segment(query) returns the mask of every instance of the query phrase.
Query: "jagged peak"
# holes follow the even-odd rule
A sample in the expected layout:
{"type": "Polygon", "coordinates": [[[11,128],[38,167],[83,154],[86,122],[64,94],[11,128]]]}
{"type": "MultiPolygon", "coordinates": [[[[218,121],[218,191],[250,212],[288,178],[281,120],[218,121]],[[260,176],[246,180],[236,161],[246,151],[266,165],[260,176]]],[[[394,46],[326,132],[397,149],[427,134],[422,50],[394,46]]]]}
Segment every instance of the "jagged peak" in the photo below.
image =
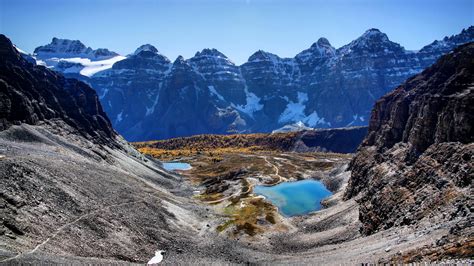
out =
{"type": "Polygon", "coordinates": [[[444,41],[458,37],[467,37],[474,38],[474,26],[470,26],[466,28],[463,28],[459,34],[455,34],[450,36],[445,36],[443,39],[444,41]]]}
{"type": "Polygon", "coordinates": [[[186,62],[183,56],[179,55],[175,60],[173,63],[173,65],[179,65],[186,64],[186,62]]]}
{"type": "Polygon", "coordinates": [[[328,39],[327,39],[323,37],[319,38],[317,42],[313,43],[314,44],[310,47],[332,47],[328,39]]]}
{"type": "Polygon", "coordinates": [[[159,52],[157,48],[150,44],[144,44],[137,48],[133,54],[136,55],[144,51],[150,52],[154,54],[158,54],[159,52]]]}
{"type": "Polygon", "coordinates": [[[468,28],[464,28],[461,33],[461,34],[466,33],[472,33],[470,34],[474,33],[474,25],[469,26],[468,28]]]}
{"type": "Polygon", "coordinates": [[[463,28],[461,32],[460,33],[456,35],[451,35],[453,36],[447,38],[452,39],[456,38],[464,38],[468,40],[468,41],[472,41],[474,38],[474,26],[471,26],[467,28],[463,28]]]}
{"type": "Polygon", "coordinates": [[[380,29],[372,28],[364,32],[360,37],[346,45],[338,49],[337,53],[343,56],[345,56],[354,52],[358,54],[370,52],[371,53],[404,53],[405,49],[397,43],[390,41],[387,35],[379,30],[380,29]]]}
{"type": "Polygon", "coordinates": [[[202,56],[210,56],[226,58],[228,57],[226,56],[222,53],[216,49],[214,48],[205,48],[200,52],[196,52],[195,57],[202,56]]]}
{"type": "Polygon", "coordinates": [[[50,44],[60,45],[61,44],[76,43],[81,45],[85,47],[85,45],[79,40],[64,39],[55,37],[53,37],[50,44]]]}
{"type": "MultiPolygon", "coordinates": [[[[34,51],[34,53],[45,52],[51,53],[58,52],[68,52],[73,49],[77,52],[84,52],[89,49],[80,41],[78,40],[63,39],[55,37],[53,37],[50,43],[42,46],[37,47],[34,51]]],[[[93,50],[89,48],[91,51],[93,50]]]]}
{"type": "Polygon", "coordinates": [[[474,26],[471,26],[467,28],[463,28],[461,32],[460,33],[449,36],[445,36],[442,40],[436,40],[434,41],[430,44],[425,46],[419,51],[420,53],[431,52],[435,50],[441,50],[448,51],[459,45],[470,42],[474,41],[474,26]]]}
{"type": "Polygon", "coordinates": [[[297,59],[305,62],[309,60],[313,60],[315,58],[330,57],[334,56],[336,52],[335,48],[331,46],[330,42],[326,39],[326,38],[322,37],[318,39],[318,41],[312,44],[311,47],[301,52],[294,57],[297,59]]]}
{"type": "Polygon", "coordinates": [[[47,57],[51,56],[72,57],[80,56],[92,59],[112,57],[118,55],[118,54],[105,48],[101,48],[94,50],[90,47],[88,47],[79,40],[64,39],[53,37],[50,43],[43,46],[39,46],[34,50],[34,54],[41,56],[47,57]]]}
{"type": "Polygon", "coordinates": [[[249,62],[254,61],[258,61],[275,60],[280,60],[281,58],[274,54],[262,50],[258,50],[258,51],[251,55],[248,60],[249,62]]]}
{"type": "Polygon", "coordinates": [[[357,39],[367,39],[375,41],[389,41],[389,39],[387,35],[379,30],[380,29],[372,28],[364,32],[364,34],[360,37],[357,39]]]}
{"type": "Polygon", "coordinates": [[[196,71],[190,64],[187,60],[185,60],[183,56],[179,55],[175,60],[171,66],[171,75],[175,75],[180,73],[185,72],[192,75],[195,75],[196,71]]]}

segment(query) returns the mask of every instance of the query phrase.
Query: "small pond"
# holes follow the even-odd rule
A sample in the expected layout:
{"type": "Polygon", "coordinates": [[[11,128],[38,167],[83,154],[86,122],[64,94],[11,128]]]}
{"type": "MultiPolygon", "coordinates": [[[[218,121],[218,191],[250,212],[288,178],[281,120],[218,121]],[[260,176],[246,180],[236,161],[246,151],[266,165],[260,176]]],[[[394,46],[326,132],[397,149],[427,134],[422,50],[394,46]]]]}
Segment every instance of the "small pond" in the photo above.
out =
{"type": "Polygon", "coordinates": [[[307,214],[321,209],[321,200],[332,195],[332,194],[321,182],[313,180],[301,180],[303,181],[290,182],[286,182],[273,186],[256,186],[253,190],[255,194],[264,196],[276,206],[285,217],[307,214]]]}
{"type": "Polygon", "coordinates": [[[189,170],[192,168],[190,164],[181,162],[163,162],[163,167],[164,169],[169,171],[182,170],[189,170]]]}

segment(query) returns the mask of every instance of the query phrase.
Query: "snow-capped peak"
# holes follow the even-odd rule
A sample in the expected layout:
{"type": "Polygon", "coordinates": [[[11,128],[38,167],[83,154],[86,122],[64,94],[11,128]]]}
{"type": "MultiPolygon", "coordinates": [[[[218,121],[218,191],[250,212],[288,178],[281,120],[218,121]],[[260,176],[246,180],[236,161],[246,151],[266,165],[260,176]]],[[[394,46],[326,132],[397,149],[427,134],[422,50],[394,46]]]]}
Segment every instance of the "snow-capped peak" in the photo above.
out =
{"type": "Polygon", "coordinates": [[[41,59],[52,58],[54,57],[59,58],[88,58],[92,60],[101,59],[105,59],[117,56],[118,54],[107,49],[103,48],[98,49],[94,50],[90,47],[86,47],[81,41],[77,40],[61,39],[54,37],[51,42],[52,43],[46,45],[37,47],[34,51],[34,55],[41,59]]]}
{"type": "Polygon", "coordinates": [[[405,49],[397,43],[390,41],[387,35],[379,30],[374,28],[372,28],[363,33],[360,37],[348,44],[338,49],[337,51],[341,56],[345,56],[349,54],[355,54],[357,55],[370,53],[376,55],[376,54],[399,53],[405,53],[405,49]]]}
{"type": "Polygon", "coordinates": [[[92,52],[92,49],[88,49],[83,43],[78,40],[61,39],[54,37],[51,42],[51,43],[43,46],[37,47],[34,51],[35,54],[68,54],[72,55],[83,54],[88,54],[92,52]]]}
{"type": "Polygon", "coordinates": [[[375,28],[372,28],[368,30],[358,39],[368,39],[378,41],[389,41],[389,40],[386,34],[375,28]]]}
{"type": "Polygon", "coordinates": [[[158,52],[157,48],[150,44],[146,44],[142,45],[135,50],[134,55],[136,55],[144,51],[150,52],[155,54],[159,53],[158,52]]]}
{"type": "Polygon", "coordinates": [[[431,53],[435,51],[439,51],[444,53],[450,51],[452,48],[464,43],[470,42],[474,41],[474,26],[470,26],[469,28],[462,30],[460,34],[445,37],[441,40],[436,40],[430,44],[423,47],[420,51],[420,53],[431,53]]]}
{"type": "Polygon", "coordinates": [[[311,60],[315,58],[323,58],[335,56],[336,50],[335,48],[331,46],[330,42],[325,38],[324,39],[323,37],[318,39],[318,41],[313,44],[310,48],[303,51],[297,55],[296,54],[296,59],[300,60],[301,62],[305,62],[309,60],[311,60]]]}

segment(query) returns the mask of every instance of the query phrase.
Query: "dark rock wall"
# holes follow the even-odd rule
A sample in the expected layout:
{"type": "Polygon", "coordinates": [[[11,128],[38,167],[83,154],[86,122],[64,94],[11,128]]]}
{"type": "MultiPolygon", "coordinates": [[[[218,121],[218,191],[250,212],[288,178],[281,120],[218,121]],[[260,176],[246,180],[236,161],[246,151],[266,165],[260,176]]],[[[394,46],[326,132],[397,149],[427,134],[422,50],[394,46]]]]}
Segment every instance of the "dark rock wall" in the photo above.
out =
{"type": "Polygon", "coordinates": [[[74,79],[67,79],[58,73],[41,66],[35,66],[23,59],[13,46],[9,39],[0,34],[0,130],[8,129],[11,125],[23,123],[36,124],[42,121],[52,121],[56,119],[62,120],[77,130],[84,136],[93,141],[107,143],[108,139],[116,134],[112,128],[111,124],[101,106],[95,91],[84,83],[74,79]]]}
{"type": "Polygon", "coordinates": [[[470,43],[441,58],[438,62],[418,75],[411,78],[392,92],[378,100],[372,112],[368,133],[351,164],[352,175],[345,196],[349,199],[360,194],[360,219],[363,224],[362,232],[367,234],[396,225],[411,224],[423,218],[428,218],[439,214],[440,208],[446,212],[446,216],[453,217],[469,213],[469,201],[472,197],[467,190],[472,189],[474,141],[474,43],[470,43]]]}

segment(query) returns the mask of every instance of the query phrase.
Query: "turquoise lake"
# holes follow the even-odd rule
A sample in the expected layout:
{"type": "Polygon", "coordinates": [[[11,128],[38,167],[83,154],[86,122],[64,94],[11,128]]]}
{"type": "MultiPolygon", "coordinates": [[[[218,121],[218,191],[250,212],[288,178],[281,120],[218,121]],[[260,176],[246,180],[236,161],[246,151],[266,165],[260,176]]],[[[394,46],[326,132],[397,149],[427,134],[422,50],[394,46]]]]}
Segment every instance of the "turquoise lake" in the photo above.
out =
{"type": "Polygon", "coordinates": [[[163,162],[163,167],[164,169],[169,171],[182,170],[188,170],[192,168],[190,164],[181,162],[163,162]]]}
{"type": "Polygon", "coordinates": [[[301,180],[303,181],[290,182],[286,182],[273,186],[256,186],[253,190],[255,194],[261,195],[265,197],[275,205],[284,216],[296,216],[310,213],[321,209],[321,200],[332,195],[332,194],[321,182],[313,180],[301,180]]]}

